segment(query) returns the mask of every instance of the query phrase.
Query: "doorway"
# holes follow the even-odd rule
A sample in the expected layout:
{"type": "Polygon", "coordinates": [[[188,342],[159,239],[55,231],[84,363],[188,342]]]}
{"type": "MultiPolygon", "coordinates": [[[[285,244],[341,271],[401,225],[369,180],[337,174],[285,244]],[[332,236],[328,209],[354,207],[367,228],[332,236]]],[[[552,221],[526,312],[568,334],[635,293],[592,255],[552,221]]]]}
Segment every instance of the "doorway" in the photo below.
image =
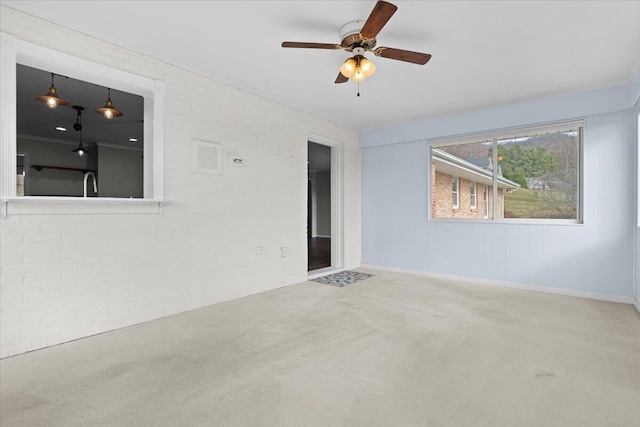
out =
{"type": "Polygon", "coordinates": [[[332,267],[332,245],[332,229],[334,225],[332,219],[333,215],[332,204],[333,195],[332,186],[332,153],[333,147],[308,141],[308,181],[307,192],[308,196],[307,223],[308,257],[308,271],[310,272],[332,267]]]}

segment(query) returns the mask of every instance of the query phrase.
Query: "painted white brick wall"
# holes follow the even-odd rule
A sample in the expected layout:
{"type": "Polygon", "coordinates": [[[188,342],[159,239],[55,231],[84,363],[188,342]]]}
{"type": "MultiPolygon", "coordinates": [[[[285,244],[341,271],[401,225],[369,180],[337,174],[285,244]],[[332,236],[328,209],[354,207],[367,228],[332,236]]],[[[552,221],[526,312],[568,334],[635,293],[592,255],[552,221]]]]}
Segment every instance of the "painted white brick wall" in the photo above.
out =
{"type": "Polygon", "coordinates": [[[357,132],[179,68],[0,5],[0,30],[24,40],[149,78],[166,81],[165,164],[165,195],[171,202],[162,217],[154,214],[107,214],[73,206],[29,205],[27,209],[13,211],[0,222],[0,255],[1,277],[0,310],[0,358],[10,356],[306,280],[306,196],[307,138],[313,134],[342,144],[343,162],[340,170],[343,194],[344,263],[348,269],[360,265],[360,152],[357,132]],[[194,138],[222,143],[225,155],[239,155],[245,159],[245,168],[225,168],[222,176],[190,174],[190,141],[194,138]],[[290,247],[290,256],[282,259],[279,247],[290,247]],[[255,246],[266,246],[266,255],[256,256],[255,246]]]}

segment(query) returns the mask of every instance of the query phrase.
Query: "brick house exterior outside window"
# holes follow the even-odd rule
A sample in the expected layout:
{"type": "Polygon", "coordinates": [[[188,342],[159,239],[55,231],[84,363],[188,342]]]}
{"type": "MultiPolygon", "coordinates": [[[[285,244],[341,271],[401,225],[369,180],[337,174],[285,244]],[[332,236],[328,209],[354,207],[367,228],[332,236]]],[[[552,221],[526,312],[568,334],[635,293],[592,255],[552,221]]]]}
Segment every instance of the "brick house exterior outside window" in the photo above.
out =
{"type": "MultiPolygon", "coordinates": [[[[493,171],[482,168],[474,164],[437,149],[432,149],[431,183],[431,214],[433,219],[444,218],[479,219],[493,218],[493,171]],[[483,209],[477,209],[477,184],[483,185],[483,209]],[[475,186],[475,190],[472,194],[471,185],[475,186]],[[457,199],[457,206],[453,203],[457,199]]],[[[496,219],[503,219],[504,194],[508,191],[514,191],[518,189],[519,185],[500,176],[498,176],[498,194],[496,219]]]]}

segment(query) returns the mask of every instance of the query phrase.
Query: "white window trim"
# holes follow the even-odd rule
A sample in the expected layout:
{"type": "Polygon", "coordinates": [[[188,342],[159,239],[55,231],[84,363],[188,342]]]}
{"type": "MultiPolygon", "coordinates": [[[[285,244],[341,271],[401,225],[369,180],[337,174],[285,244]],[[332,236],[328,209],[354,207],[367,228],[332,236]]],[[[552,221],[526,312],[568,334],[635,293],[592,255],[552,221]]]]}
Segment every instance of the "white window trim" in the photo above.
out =
{"type": "MultiPolygon", "coordinates": [[[[0,130],[0,151],[1,157],[0,170],[0,197],[2,201],[2,217],[6,215],[7,203],[30,201],[51,202],[87,203],[89,198],[16,196],[17,116],[16,64],[21,64],[74,78],[142,96],[144,101],[144,199],[130,199],[126,204],[135,204],[164,203],[164,104],[165,86],[164,82],[143,77],[27,42],[5,33],[0,33],[0,106],[2,126],[0,130]]],[[[123,203],[121,198],[93,198],[89,203],[123,203]]]]}
{"type": "Polygon", "coordinates": [[[459,209],[460,195],[460,184],[459,177],[453,176],[452,179],[452,185],[454,181],[456,184],[455,186],[456,188],[454,192],[452,187],[452,195],[455,194],[456,198],[456,200],[452,207],[454,209],[459,209]]]}
{"type": "MultiPolygon", "coordinates": [[[[494,169],[493,201],[493,217],[489,218],[493,223],[518,224],[563,225],[576,225],[581,226],[585,224],[584,219],[584,138],[585,119],[573,119],[564,121],[550,122],[545,124],[507,128],[490,131],[434,138],[427,140],[429,148],[429,164],[432,165],[432,149],[440,147],[470,143],[495,141],[502,139],[514,138],[526,136],[533,136],[575,128],[579,128],[578,155],[579,162],[577,215],[575,219],[503,218],[495,218],[497,203],[497,187],[495,183],[497,176],[497,168],[494,169]]],[[[440,218],[432,217],[431,207],[428,211],[428,220],[436,222],[479,222],[484,220],[464,218],[440,218]]],[[[432,190],[431,174],[428,173],[428,196],[429,206],[431,206],[432,190]]],[[[497,164],[497,150],[494,150],[493,164],[497,164]]],[[[639,204],[638,222],[640,226],[640,201],[639,204]]],[[[640,172],[638,178],[640,183],[640,172]]],[[[501,208],[504,209],[504,202],[501,208]]]]}
{"type": "Polygon", "coordinates": [[[470,208],[473,209],[477,209],[477,185],[474,181],[470,183],[470,208]],[[472,188],[473,190],[472,192],[471,190],[472,188]]]}
{"type": "MultiPolygon", "coordinates": [[[[637,180],[636,187],[637,223],[637,227],[640,227],[640,98],[636,101],[635,110],[635,122],[637,159],[636,166],[637,180]]],[[[637,297],[640,298],[640,295],[637,297]]]]}
{"type": "Polygon", "coordinates": [[[527,136],[528,137],[547,134],[548,133],[558,132],[570,128],[584,127],[584,119],[576,119],[574,120],[560,121],[537,125],[516,127],[466,134],[437,138],[433,138],[429,140],[429,145],[434,148],[452,145],[456,145],[480,142],[491,142],[495,139],[499,140],[515,138],[527,136]]]}

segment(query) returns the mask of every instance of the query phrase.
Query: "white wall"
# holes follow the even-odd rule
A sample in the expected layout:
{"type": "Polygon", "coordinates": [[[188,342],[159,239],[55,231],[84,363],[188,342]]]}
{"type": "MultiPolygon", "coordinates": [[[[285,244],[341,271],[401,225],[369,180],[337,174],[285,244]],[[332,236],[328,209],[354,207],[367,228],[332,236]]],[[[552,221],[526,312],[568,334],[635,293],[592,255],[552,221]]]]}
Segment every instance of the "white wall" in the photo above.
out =
{"type": "Polygon", "coordinates": [[[640,70],[638,70],[635,74],[631,84],[631,93],[632,103],[637,106],[639,105],[640,99],[640,70]]]}
{"type": "Polygon", "coordinates": [[[363,264],[405,269],[585,292],[627,297],[630,301],[634,286],[635,181],[635,150],[630,84],[605,89],[562,96],[433,119],[361,133],[362,158],[363,264]],[[570,119],[585,117],[584,158],[584,225],[542,225],[534,224],[427,221],[428,161],[428,139],[480,131],[570,119]]]}
{"type": "Polygon", "coordinates": [[[0,5],[0,29],[19,38],[126,71],[166,82],[165,129],[165,195],[172,203],[164,208],[164,216],[149,214],[122,214],[115,205],[109,214],[88,213],[84,206],[30,205],[29,214],[12,213],[0,222],[1,282],[0,357],[5,357],[305,280],[307,276],[306,209],[307,186],[307,142],[311,135],[341,144],[339,150],[343,160],[339,172],[343,195],[343,205],[344,264],[348,269],[360,265],[360,156],[358,133],[210,79],[13,10],[0,5]],[[191,174],[190,169],[190,142],[192,138],[221,142],[224,152],[245,158],[245,168],[225,168],[222,176],[191,174]],[[280,246],[290,247],[290,257],[281,258],[280,246]],[[266,255],[256,256],[256,246],[266,246],[266,255]]]}
{"type": "Polygon", "coordinates": [[[634,294],[634,304],[640,313],[640,227],[637,227],[636,230],[636,254],[635,252],[636,258],[635,262],[636,268],[635,267],[636,280],[636,285],[634,294]]]}

